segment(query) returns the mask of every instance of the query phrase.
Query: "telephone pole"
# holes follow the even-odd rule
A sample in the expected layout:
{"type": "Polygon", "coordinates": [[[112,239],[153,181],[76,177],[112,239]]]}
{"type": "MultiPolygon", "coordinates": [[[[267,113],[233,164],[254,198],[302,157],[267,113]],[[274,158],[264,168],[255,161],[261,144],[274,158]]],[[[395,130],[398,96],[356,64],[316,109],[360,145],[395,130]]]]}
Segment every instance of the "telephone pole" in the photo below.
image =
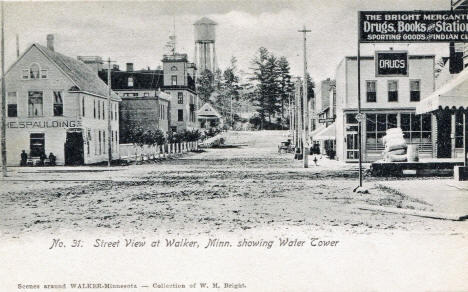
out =
{"type": "Polygon", "coordinates": [[[112,93],[111,86],[111,62],[115,62],[111,60],[109,56],[108,61],[108,67],[107,82],[108,87],[107,108],[107,118],[108,124],[107,122],[108,132],[108,167],[112,166],[111,165],[112,157],[112,142],[113,136],[111,124],[111,110],[112,112],[111,105],[111,91],[112,93]]]}
{"type": "Polygon", "coordinates": [[[298,78],[296,82],[295,88],[296,110],[297,123],[296,128],[296,141],[297,139],[296,147],[296,151],[295,149],[296,155],[294,156],[298,159],[300,159],[301,154],[302,150],[302,138],[301,138],[303,126],[302,125],[302,116],[301,95],[301,80],[298,78]]]}
{"type": "Polygon", "coordinates": [[[310,121],[309,116],[309,107],[307,87],[307,59],[306,34],[312,30],[307,30],[305,25],[302,30],[298,31],[303,33],[303,38],[304,42],[303,44],[304,48],[303,55],[304,69],[303,84],[303,104],[304,120],[303,143],[303,156],[304,168],[308,168],[308,159],[310,147],[309,140],[309,125],[310,121]]]}
{"type": "Polygon", "coordinates": [[[6,140],[6,90],[5,85],[6,87],[5,76],[5,62],[4,27],[4,1],[2,0],[1,3],[1,60],[1,103],[1,137],[2,159],[2,173],[3,177],[7,177],[7,161],[6,140]]]}

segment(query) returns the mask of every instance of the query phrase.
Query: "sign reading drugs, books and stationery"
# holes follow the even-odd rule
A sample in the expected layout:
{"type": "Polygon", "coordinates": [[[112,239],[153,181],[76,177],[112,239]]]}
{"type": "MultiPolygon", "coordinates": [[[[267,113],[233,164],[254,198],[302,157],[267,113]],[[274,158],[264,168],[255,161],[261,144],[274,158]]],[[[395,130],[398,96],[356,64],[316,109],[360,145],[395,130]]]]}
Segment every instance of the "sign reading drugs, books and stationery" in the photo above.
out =
{"type": "Polygon", "coordinates": [[[388,51],[376,51],[375,55],[376,77],[389,76],[403,77],[408,76],[408,55],[407,51],[395,51],[392,50],[388,51]]]}
{"type": "Polygon", "coordinates": [[[468,10],[459,10],[455,11],[359,11],[359,41],[362,43],[369,43],[390,42],[394,43],[401,42],[407,43],[412,42],[468,42],[468,10]]]}

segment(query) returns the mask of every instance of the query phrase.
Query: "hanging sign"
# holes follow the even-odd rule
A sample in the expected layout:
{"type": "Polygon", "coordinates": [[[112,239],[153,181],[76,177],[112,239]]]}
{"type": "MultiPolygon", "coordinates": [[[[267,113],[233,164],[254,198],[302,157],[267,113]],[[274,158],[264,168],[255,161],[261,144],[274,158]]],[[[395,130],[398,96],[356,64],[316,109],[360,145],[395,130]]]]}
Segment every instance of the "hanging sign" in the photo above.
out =
{"type": "Polygon", "coordinates": [[[408,76],[408,55],[407,51],[395,51],[391,50],[389,51],[376,51],[375,54],[376,77],[389,77],[393,76],[397,77],[399,76],[403,77],[408,76]]]}
{"type": "Polygon", "coordinates": [[[383,43],[388,42],[395,43],[402,42],[406,43],[413,42],[468,42],[468,10],[458,10],[454,11],[359,11],[359,41],[362,43],[383,43]]]}

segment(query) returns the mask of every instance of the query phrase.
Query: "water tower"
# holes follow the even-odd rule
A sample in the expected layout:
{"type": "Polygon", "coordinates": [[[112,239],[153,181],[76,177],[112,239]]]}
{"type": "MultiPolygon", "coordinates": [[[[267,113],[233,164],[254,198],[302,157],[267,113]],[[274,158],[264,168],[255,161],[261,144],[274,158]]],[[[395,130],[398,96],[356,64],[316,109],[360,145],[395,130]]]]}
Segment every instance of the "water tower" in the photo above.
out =
{"type": "Polygon", "coordinates": [[[203,17],[194,23],[195,33],[195,61],[199,72],[203,72],[206,68],[212,72],[214,72],[217,68],[216,58],[215,43],[215,27],[217,23],[207,17],[203,17]]]}

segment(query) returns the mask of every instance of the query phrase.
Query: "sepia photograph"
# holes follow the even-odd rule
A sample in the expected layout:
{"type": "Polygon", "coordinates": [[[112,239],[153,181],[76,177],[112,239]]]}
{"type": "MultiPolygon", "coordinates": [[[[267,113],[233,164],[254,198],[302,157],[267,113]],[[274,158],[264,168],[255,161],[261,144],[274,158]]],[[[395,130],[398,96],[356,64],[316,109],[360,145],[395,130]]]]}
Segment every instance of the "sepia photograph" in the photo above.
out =
{"type": "Polygon", "coordinates": [[[468,291],[468,0],[207,0],[1,1],[1,76],[0,291],[279,291],[468,291]]]}

